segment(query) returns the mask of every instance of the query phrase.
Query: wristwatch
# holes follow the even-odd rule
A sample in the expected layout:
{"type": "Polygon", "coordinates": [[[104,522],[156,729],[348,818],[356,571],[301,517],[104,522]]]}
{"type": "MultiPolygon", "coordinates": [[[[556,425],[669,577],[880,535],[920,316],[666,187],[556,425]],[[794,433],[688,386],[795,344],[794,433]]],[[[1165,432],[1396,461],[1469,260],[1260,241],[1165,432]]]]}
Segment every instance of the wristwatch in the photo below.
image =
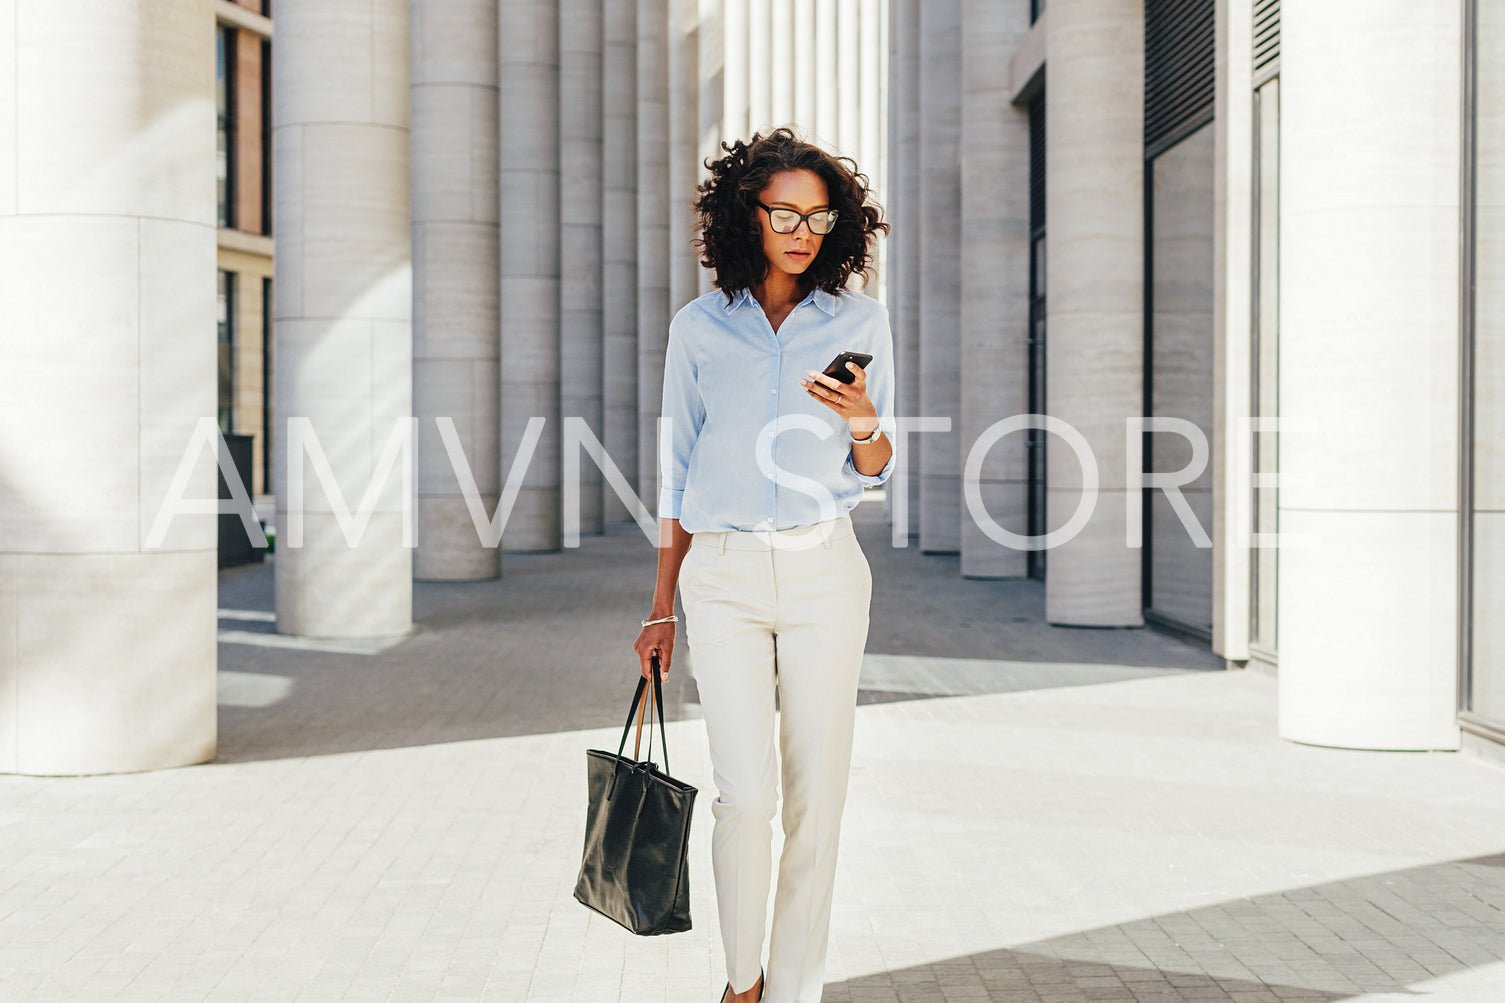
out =
{"type": "MultiPolygon", "coordinates": [[[[875,427],[871,434],[865,438],[859,439],[854,436],[852,436],[852,444],[871,444],[876,442],[883,433],[881,425],[875,427]]],[[[851,435],[851,429],[849,423],[849,435],[851,435]]]]}

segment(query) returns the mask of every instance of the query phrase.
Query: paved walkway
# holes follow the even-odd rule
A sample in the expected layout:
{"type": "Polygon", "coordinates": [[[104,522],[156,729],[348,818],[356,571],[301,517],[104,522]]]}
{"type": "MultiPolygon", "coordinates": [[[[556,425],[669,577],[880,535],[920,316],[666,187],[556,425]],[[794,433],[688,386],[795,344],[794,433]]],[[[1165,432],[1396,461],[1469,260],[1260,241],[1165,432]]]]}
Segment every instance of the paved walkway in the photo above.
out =
{"type": "MultiPolygon", "coordinates": [[[[875,577],[874,611],[839,868],[826,1001],[1228,1001],[1335,1000],[1497,1003],[1505,999],[1505,768],[1460,754],[1358,752],[1302,746],[1275,737],[1275,679],[1252,671],[1223,672],[1211,655],[1149,631],[1075,630],[1045,626],[1039,583],[960,580],[956,559],[888,549],[874,504],[855,513],[875,577]]],[[[214,764],[142,774],[79,778],[0,778],[0,1001],[687,1001],[713,1001],[723,979],[709,863],[712,782],[688,664],[671,674],[674,773],[701,787],[691,868],[695,929],[670,937],[635,939],[572,901],[584,816],[584,749],[614,745],[635,669],[629,647],[650,591],[654,553],[633,526],[621,526],[562,555],[506,555],[502,580],[464,585],[421,583],[414,589],[418,632],[399,643],[336,650],[272,647],[270,564],[222,574],[220,758],[214,764]]]]}

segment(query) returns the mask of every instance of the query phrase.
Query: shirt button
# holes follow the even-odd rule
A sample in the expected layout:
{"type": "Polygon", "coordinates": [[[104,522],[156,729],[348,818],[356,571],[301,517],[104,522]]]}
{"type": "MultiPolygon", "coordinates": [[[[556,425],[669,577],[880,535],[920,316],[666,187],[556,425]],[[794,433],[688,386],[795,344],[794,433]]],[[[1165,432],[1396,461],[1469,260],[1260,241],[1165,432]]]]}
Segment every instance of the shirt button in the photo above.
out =
{"type": "Polygon", "coordinates": [[[777,389],[778,388],[774,387],[769,390],[770,395],[773,395],[777,393],[777,389]]]}
{"type": "Polygon", "coordinates": [[[770,439],[775,437],[775,430],[769,430],[767,434],[770,439]]]}

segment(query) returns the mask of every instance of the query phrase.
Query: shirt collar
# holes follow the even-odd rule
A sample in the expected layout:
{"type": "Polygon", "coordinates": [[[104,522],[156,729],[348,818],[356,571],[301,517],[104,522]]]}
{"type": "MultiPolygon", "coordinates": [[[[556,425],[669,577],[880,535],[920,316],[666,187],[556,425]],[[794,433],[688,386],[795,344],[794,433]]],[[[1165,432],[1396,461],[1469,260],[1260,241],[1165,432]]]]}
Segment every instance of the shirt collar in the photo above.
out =
{"type": "MultiPolygon", "coordinates": [[[[822,289],[816,287],[807,298],[819,308],[829,315],[834,316],[836,312],[836,297],[822,289]]],[[[731,313],[746,303],[755,303],[749,288],[743,287],[734,294],[730,303],[725,303],[723,307],[725,312],[731,313]]]]}
{"type": "Polygon", "coordinates": [[[829,315],[834,316],[836,312],[836,297],[822,289],[816,288],[813,292],[812,297],[815,305],[821,309],[829,315]]]}

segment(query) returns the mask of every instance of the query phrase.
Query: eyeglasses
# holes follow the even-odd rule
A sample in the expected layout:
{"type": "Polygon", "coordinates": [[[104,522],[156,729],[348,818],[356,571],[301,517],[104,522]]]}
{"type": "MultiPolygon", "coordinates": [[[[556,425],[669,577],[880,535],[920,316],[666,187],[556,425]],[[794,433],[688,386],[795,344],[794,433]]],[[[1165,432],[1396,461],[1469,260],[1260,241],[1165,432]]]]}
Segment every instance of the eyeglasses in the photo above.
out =
{"type": "Polygon", "coordinates": [[[768,212],[771,226],[775,233],[786,234],[796,232],[801,221],[806,222],[810,233],[814,235],[827,235],[833,230],[838,214],[835,209],[823,209],[804,214],[791,209],[770,207],[758,201],[759,206],[768,212]]]}

